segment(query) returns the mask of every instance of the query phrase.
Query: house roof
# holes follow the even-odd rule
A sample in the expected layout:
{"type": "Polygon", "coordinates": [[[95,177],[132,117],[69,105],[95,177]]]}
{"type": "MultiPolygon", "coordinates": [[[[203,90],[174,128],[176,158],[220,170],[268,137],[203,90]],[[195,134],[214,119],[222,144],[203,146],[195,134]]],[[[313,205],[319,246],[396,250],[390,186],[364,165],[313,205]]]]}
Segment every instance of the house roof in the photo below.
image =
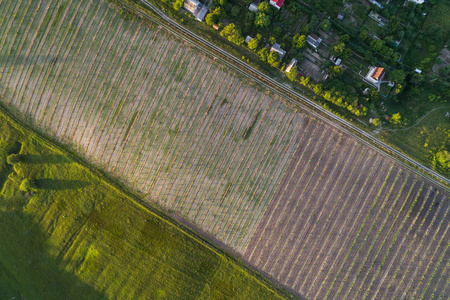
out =
{"type": "Polygon", "coordinates": [[[372,76],[372,78],[373,78],[378,81],[379,79],[380,81],[380,79],[384,73],[384,69],[385,68],[377,67],[374,72],[372,76]]]}
{"type": "Polygon", "coordinates": [[[293,67],[297,65],[298,61],[296,58],[292,58],[290,62],[287,66],[286,68],[286,72],[290,72],[290,71],[293,67]]]}
{"type": "Polygon", "coordinates": [[[184,5],[184,6],[190,13],[195,14],[197,9],[200,3],[198,0],[185,0],[184,5]]]}
{"type": "Polygon", "coordinates": [[[196,17],[197,20],[199,21],[203,21],[205,17],[208,12],[208,7],[204,5],[198,13],[196,17]]]}
{"type": "Polygon", "coordinates": [[[281,8],[282,4],[283,6],[284,0],[270,0],[270,4],[273,6],[277,7],[278,9],[281,8]]]}
{"type": "Polygon", "coordinates": [[[277,52],[280,60],[283,58],[286,53],[286,51],[281,48],[279,44],[275,43],[271,48],[270,51],[274,51],[277,52]]]}
{"type": "Polygon", "coordinates": [[[249,10],[253,12],[257,12],[257,5],[253,3],[251,3],[248,8],[249,10]]]}
{"type": "Polygon", "coordinates": [[[322,41],[322,39],[316,35],[312,33],[309,33],[307,37],[307,43],[313,47],[315,50],[319,46],[322,41]]]}

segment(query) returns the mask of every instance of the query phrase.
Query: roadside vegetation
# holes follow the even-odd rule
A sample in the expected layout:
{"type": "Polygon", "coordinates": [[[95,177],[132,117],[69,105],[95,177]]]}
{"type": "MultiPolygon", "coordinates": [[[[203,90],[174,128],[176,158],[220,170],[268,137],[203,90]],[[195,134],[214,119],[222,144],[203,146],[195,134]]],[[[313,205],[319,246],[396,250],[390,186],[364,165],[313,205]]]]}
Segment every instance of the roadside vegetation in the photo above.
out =
{"type": "Polygon", "coordinates": [[[54,145],[42,139],[0,111],[0,181],[2,185],[0,199],[0,230],[3,241],[0,245],[0,293],[2,298],[49,299],[218,299],[224,298],[257,299],[284,299],[282,295],[233,260],[182,229],[167,219],[144,207],[54,145]]]}

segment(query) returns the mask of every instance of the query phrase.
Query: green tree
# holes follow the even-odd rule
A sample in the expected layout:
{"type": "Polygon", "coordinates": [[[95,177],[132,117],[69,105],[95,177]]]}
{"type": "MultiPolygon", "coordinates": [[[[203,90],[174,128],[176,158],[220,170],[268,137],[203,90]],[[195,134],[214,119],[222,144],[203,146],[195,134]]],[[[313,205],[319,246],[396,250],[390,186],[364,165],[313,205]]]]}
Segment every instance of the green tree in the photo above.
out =
{"type": "Polygon", "coordinates": [[[21,157],[20,154],[12,154],[7,157],[7,163],[11,165],[14,165],[20,162],[21,161],[21,157]]]}
{"type": "Polygon", "coordinates": [[[372,118],[372,123],[374,126],[378,126],[380,123],[380,119],[378,118],[374,118],[373,120],[372,118]]]}
{"type": "Polygon", "coordinates": [[[394,124],[400,124],[401,122],[401,117],[399,113],[394,113],[396,114],[393,114],[390,120],[391,123],[394,124]]]}
{"type": "Polygon", "coordinates": [[[344,43],[349,41],[350,39],[350,35],[348,34],[344,34],[346,35],[342,35],[339,39],[339,41],[345,42],[344,43]]]}
{"type": "Polygon", "coordinates": [[[256,50],[259,45],[260,40],[262,36],[260,35],[262,34],[257,34],[257,36],[256,37],[251,39],[248,43],[248,48],[252,50],[256,50]]]}
{"type": "Polygon", "coordinates": [[[374,39],[370,44],[371,49],[376,52],[380,51],[383,47],[384,45],[384,41],[376,39],[374,39]]]}
{"type": "Polygon", "coordinates": [[[275,51],[271,51],[268,56],[267,58],[267,62],[273,67],[278,67],[280,63],[278,59],[278,55],[275,51]]]}
{"type": "Polygon", "coordinates": [[[268,49],[267,48],[264,48],[260,49],[257,53],[257,54],[261,61],[267,61],[267,60],[269,53],[268,49]]]}
{"type": "Polygon", "coordinates": [[[257,14],[254,22],[255,26],[260,27],[267,27],[270,23],[270,18],[266,14],[257,12],[257,14]]]}
{"type": "Polygon", "coordinates": [[[255,14],[253,12],[247,11],[244,16],[242,23],[242,24],[247,30],[254,26],[254,22],[255,14]]]}
{"type": "Polygon", "coordinates": [[[340,41],[334,43],[331,48],[330,51],[331,54],[334,55],[340,56],[344,51],[346,49],[345,47],[345,43],[340,41]]]}
{"type": "Polygon", "coordinates": [[[411,80],[410,82],[414,84],[420,85],[424,80],[424,76],[423,75],[418,73],[414,73],[412,77],[411,76],[411,80]]]}
{"type": "Polygon", "coordinates": [[[340,66],[334,66],[329,68],[329,73],[331,78],[340,78],[343,74],[344,71],[342,67],[340,66]]]}
{"type": "Polygon", "coordinates": [[[364,29],[363,29],[359,32],[358,37],[360,40],[365,41],[367,38],[367,31],[364,29]]]}
{"type": "Polygon", "coordinates": [[[295,48],[300,49],[304,49],[306,46],[306,36],[304,35],[296,34],[293,38],[293,44],[295,48]]]}
{"type": "Polygon", "coordinates": [[[436,160],[437,162],[440,166],[442,168],[445,170],[450,169],[450,152],[446,150],[444,150],[436,153],[436,160]]]}
{"type": "Polygon", "coordinates": [[[300,83],[305,86],[309,86],[310,80],[311,79],[307,76],[301,76],[300,79],[300,83]]]}
{"type": "Polygon", "coordinates": [[[321,95],[323,90],[323,88],[321,84],[318,84],[314,86],[313,90],[316,95],[321,95]]]}
{"type": "Polygon", "coordinates": [[[286,72],[286,76],[287,76],[289,80],[294,81],[296,78],[298,74],[298,70],[297,66],[295,66],[291,68],[289,72],[286,72]]]}
{"type": "Polygon", "coordinates": [[[239,15],[241,11],[241,7],[236,5],[232,7],[231,12],[231,16],[235,18],[237,18],[239,15]]]}
{"type": "Polygon", "coordinates": [[[37,187],[34,180],[28,179],[23,179],[19,187],[20,190],[24,192],[29,192],[34,191],[38,188],[37,187]]]}
{"type": "Polygon", "coordinates": [[[388,76],[390,80],[400,84],[403,83],[406,77],[405,71],[401,70],[398,69],[393,71],[388,76]]]}
{"type": "Polygon", "coordinates": [[[179,11],[180,8],[183,7],[184,3],[184,0],[175,0],[173,4],[173,9],[177,11],[179,11]]]}
{"type": "Polygon", "coordinates": [[[219,20],[225,17],[225,14],[222,8],[220,7],[218,7],[216,8],[208,14],[206,15],[205,20],[206,24],[210,26],[217,23],[219,20]]]}
{"type": "Polygon", "coordinates": [[[322,22],[320,26],[322,30],[326,32],[331,28],[331,24],[330,20],[326,19],[323,21],[322,22]]]}
{"type": "Polygon", "coordinates": [[[244,41],[245,40],[242,36],[240,29],[233,23],[228,24],[230,25],[225,26],[223,30],[221,31],[220,35],[227,38],[230,41],[236,44],[241,45],[244,41]]]}
{"type": "Polygon", "coordinates": [[[225,0],[212,0],[211,10],[212,9],[214,9],[218,7],[224,7],[227,3],[227,1],[225,0]]]}
{"type": "Polygon", "coordinates": [[[263,1],[261,2],[257,5],[257,9],[259,13],[264,13],[264,14],[268,12],[269,10],[269,3],[267,1],[263,1]]]}

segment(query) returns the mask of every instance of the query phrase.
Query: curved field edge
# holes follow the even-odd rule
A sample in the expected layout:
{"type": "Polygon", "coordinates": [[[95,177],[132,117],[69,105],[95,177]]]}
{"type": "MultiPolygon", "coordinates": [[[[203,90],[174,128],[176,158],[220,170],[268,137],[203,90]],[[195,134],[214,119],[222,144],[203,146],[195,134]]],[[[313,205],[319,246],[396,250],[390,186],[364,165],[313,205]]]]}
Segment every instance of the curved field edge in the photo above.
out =
{"type": "Polygon", "coordinates": [[[109,179],[94,171],[89,170],[85,162],[26,128],[1,107],[0,112],[0,126],[1,130],[0,149],[2,189],[0,197],[0,228],[2,239],[9,242],[0,244],[0,293],[8,299],[12,297],[59,299],[63,297],[90,299],[164,299],[168,298],[205,299],[236,298],[259,299],[282,299],[286,297],[257,275],[243,267],[239,262],[213,247],[159,213],[153,207],[143,206],[130,195],[111,184],[109,179]],[[24,192],[19,188],[23,179],[33,179],[37,187],[34,191],[24,192]],[[12,167],[5,160],[11,154],[20,154],[20,161],[12,167]]]}

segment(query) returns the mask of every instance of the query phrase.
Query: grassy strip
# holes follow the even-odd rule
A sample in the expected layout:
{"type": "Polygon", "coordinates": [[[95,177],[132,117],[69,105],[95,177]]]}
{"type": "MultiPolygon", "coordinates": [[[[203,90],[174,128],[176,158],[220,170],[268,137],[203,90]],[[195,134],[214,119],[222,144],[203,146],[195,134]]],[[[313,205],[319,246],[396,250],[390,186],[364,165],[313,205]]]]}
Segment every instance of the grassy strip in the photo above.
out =
{"type": "Polygon", "coordinates": [[[86,163],[57,145],[52,144],[15,121],[15,118],[2,109],[0,113],[0,125],[2,136],[0,143],[0,162],[3,185],[0,197],[0,233],[9,242],[0,244],[0,291],[7,299],[14,297],[57,299],[70,297],[75,299],[142,298],[153,299],[194,299],[240,298],[255,299],[280,299],[284,296],[237,262],[199,238],[180,228],[164,214],[159,213],[157,208],[143,206],[125,191],[111,184],[109,179],[96,170],[91,171],[86,163]],[[12,147],[21,143],[20,160],[12,169],[6,162],[6,157],[17,150],[12,147]],[[19,187],[24,178],[33,179],[38,187],[35,192],[22,192],[19,187]]]}

